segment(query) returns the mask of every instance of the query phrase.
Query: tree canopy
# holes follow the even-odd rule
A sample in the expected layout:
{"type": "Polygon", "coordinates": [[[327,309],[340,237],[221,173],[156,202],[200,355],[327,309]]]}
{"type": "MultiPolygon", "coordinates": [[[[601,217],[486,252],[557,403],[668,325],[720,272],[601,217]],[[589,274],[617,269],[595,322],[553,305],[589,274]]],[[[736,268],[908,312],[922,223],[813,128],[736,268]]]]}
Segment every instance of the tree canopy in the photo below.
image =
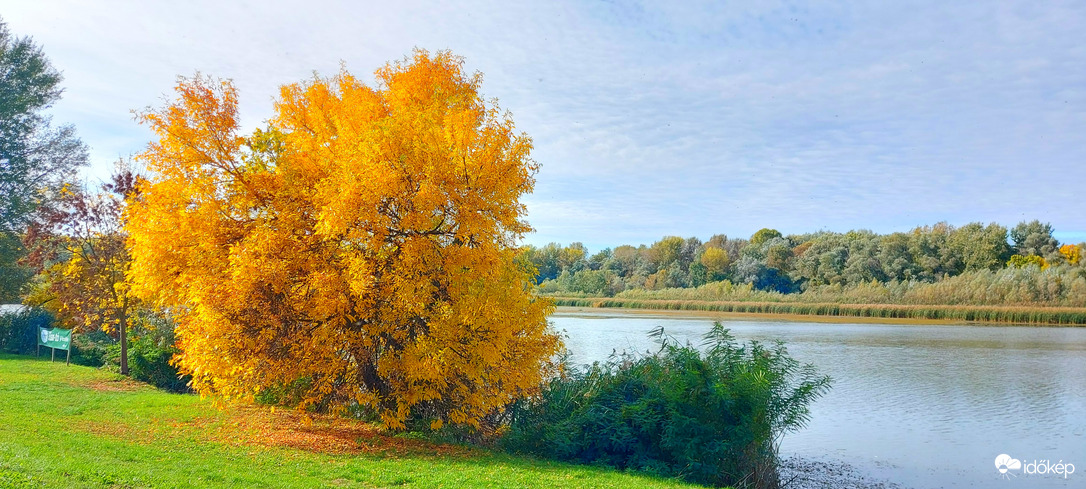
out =
{"type": "Polygon", "coordinates": [[[38,273],[26,302],[52,311],[65,326],[83,333],[100,330],[117,337],[120,344],[120,369],[122,374],[128,375],[127,333],[133,316],[142,304],[130,295],[126,275],[131,263],[121,222],[125,203],[134,197],[136,177],[130,170],[122,169],[95,194],[72,184],[63,186],[51,206],[41,208],[24,239],[29,251],[26,262],[38,273]]]}
{"type": "Polygon", "coordinates": [[[75,170],[86,163],[87,151],[71,126],[51,127],[50,117],[42,113],[59,99],[62,91],[59,86],[62,76],[49,62],[40,48],[29,37],[14,37],[0,18],[0,302],[15,300],[31,272],[16,263],[24,254],[20,237],[36,209],[57,192],[64,183],[72,180],[75,170]]]}
{"type": "Polygon", "coordinates": [[[175,314],[180,351],[176,361],[200,392],[247,399],[268,391],[289,391],[304,409],[371,409],[390,427],[401,428],[411,421],[479,426],[517,397],[537,387],[560,343],[545,322],[552,303],[532,296],[529,270],[516,262],[516,242],[529,230],[519,198],[533,189],[537,164],[530,158],[531,138],[516,132],[511,117],[479,95],[481,75],[464,73],[461,59],[447,52],[416,51],[411,57],[378,69],[376,86],[367,86],[344,69],[335,77],[282,86],[269,127],[247,136],[238,135],[237,92],[231,83],[198,76],[178,82],[176,101],[141,118],[160,138],[139,156],[153,174],[128,212],[134,292],[175,314]]]}
{"type": "MultiPolygon", "coordinates": [[[[755,289],[784,293],[801,292],[814,287],[851,287],[874,283],[931,283],[950,277],[1032,265],[1067,265],[1081,268],[1080,245],[1061,244],[1053,237],[1051,225],[1035,221],[1020,223],[1011,230],[999,224],[974,222],[958,227],[943,222],[899,232],[881,235],[867,230],[855,230],[844,233],[822,231],[813,233],[783,236],[780,232],[767,228],[757,231],[749,240],[733,239],[719,233],[703,243],[699,239],[667,236],[648,246],[623,245],[597,257],[564,266],[556,260],[544,263],[542,257],[569,255],[560,243],[552,243],[543,248],[527,247],[522,256],[541,270],[537,277],[543,292],[614,295],[625,290],[697,287],[707,283],[727,280],[734,284],[748,284],[755,289]]],[[[584,255],[583,245],[577,243],[578,256],[584,255]]]]}

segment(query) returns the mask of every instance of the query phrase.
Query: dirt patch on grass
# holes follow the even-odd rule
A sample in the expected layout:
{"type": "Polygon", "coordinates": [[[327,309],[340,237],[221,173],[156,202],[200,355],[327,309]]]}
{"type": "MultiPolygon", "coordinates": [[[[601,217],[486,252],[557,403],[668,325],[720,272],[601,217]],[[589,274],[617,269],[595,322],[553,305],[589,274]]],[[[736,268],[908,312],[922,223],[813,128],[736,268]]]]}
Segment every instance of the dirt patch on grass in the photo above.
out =
{"type": "Polygon", "coordinates": [[[145,444],[153,440],[153,430],[151,426],[138,426],[111,421],[97,420],[87,420],[72,425],[78,429],[98,436],[140,443],[145,444]]]}
{"type": "Polygon", "coordinates": [[[151,389],[147,384],[122,377],[115,379],[95,379],[76,384],[77,387],[82,387],[101,392],[128,392],[151,389]]]}
{"type": "MultiPolygon", "coordinates": [[[[96,435],[143,444],[152,444],[163,439],[185,439],[237,446],[250,446],[272,448],[289,448],[324,454],[361,454],[391,456],[407,455],[422,456],[469,456],[478,454],[478,450],[463,446],[433,443],[425,440],[394,436],[377,425],[356,420],[324,415],[312,415],[289,409],[273,409],[261,406],[245,405],[228,405],[219,410],[208,403],[206,412],[186,419],[170,418],[166,412],[164,418],[136,422],[122,419],[110,420],[96,419],[73,423],[76,428],[96,435]]],[[[109,391],[138,389],[141,384],[130,382],[114,382],[102,381],[80,385],[97,390],[109,391]]]]}
{"type": "Polygon", "coordinates": [[[224,420],[207,427],[213,440],[236,445],[255,445],[269,447],[286,447],[318,453],[338,454],[425,455],[443,456],[471,454],[475,451],[467,447],[439,444],[393,436],[374,424],[332,416],[310,415],[292,410],[276,410],[255,406],[234,406],[226,408],[224,420]]]}

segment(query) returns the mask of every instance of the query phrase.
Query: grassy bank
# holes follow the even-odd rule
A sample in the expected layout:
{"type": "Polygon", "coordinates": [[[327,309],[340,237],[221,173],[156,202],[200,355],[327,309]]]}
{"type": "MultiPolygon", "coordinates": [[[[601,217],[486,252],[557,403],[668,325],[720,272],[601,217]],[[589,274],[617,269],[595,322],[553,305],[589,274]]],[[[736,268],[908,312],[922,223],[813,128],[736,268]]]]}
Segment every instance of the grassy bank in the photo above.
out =
{"type": "Polygon", "coordinates": [[[559,306],[580,307],[702,311],[732,313],[783,315],[798,315],[898,319],[941,320],[975,322],[1044,325],[1086,326],[1086,308],[1014,306],[913,305],[763,302],[731,301],[671,300],[558,297],[550,297],[559,306]]]}
{"type": "Polygon", "coordinates": [[[318,417],[310,419],[295,412],[252,407],[231,407],[221,410],[196,396],[166,393],[103,371],[23,356],[0,355],[0,487],[132,488],[155,487],[577,487],[694,487],[675,482],[582,466],[567,465],[505,455],[474,448],[434,444],[409,437],[390,436],[371,425],[344,419],[318,417]]]}

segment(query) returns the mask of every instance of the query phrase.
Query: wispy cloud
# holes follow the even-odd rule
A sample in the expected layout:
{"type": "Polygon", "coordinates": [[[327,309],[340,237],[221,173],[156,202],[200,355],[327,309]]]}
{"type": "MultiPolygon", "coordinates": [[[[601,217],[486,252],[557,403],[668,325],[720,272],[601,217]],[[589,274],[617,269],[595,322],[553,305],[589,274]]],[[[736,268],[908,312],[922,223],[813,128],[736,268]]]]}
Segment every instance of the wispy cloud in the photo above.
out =
{"type": "Polygon", "coordinates": [[[536,243],[581,241],[595,248],[629,242],[649,242],[663,235],[748,234],[765,225],[787,232],[859,228],[889,231],[935,222],[996,221],[1011,225],[1021,219],[1042,218],[1070,235],[1086,231],[1080,167],[1086,153],[1086,45],[1078,41],[1086,22],[1083,2],[790,2],[723,3],[719,2],[460,2],[454,3],[412,2],[369,6],[348,2],[310,2],[303,10],[285,2],[237,3],[169,2],[16,2],[2,9],[12,31],[34,36],[66,76],[67,95],[55,110],[57,120],[74,122],[90,145],[100,175],[115,158],[140,150],[149,135],[132,122],[129,110],[157,103],[178,76],[198,71],[235,79],[242,93],[244,123],[253,128],[268,116],[277,85],[337,69],[341,61],[360,75],[417,47],[452,50],[467,57],[468,67],[485,72],[484,93],[498,98],[536,142],[535,158],[544,166],[528,205],[536,243]]]}

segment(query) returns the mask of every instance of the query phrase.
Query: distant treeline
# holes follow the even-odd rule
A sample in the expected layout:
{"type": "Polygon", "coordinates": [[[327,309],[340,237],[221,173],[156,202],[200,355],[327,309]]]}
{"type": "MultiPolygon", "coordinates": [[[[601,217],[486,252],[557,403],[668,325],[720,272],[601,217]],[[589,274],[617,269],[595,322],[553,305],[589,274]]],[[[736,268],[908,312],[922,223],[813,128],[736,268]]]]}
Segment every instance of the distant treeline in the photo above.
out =
{"type": "Polygon", "coordinates": [[[624,245],[592,254],[580,243],[526,247],[521,258],[535,267],[541,292],[548,294],[648,299],[641,291],[669,291],[651,294],[653,299],[731,300],[921,304],[1035,304],[1086,307],[1086,269],[1080,255],[1086,243],[1061,245],[1052,235],[1052,225],[1033,220],[1008,229],[1000,225],[972,223],[958,228],[944,223],[883,235],[864,230],[843,233],[823,232],[785,236],[773,229],[761,229],[748,239],[735,239],[719,234],[704,242],[697,238],[665,237],[649,246],[624,245]]]}

